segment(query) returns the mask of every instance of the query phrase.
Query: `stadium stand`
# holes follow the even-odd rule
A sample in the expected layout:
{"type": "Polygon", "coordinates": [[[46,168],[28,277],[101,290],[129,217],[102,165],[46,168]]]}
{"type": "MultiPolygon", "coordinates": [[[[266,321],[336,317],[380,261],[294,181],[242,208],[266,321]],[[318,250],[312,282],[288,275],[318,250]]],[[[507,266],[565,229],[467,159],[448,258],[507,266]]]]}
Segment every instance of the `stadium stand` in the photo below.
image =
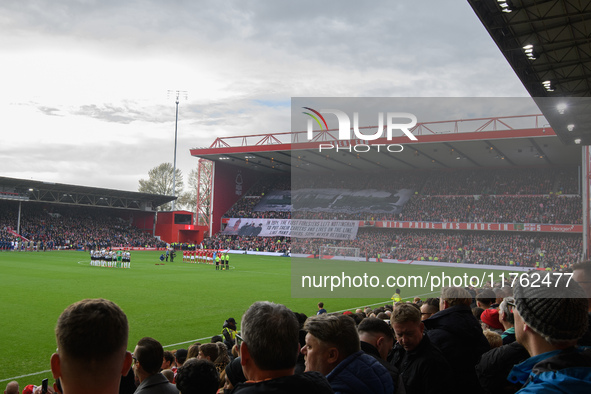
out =
{"type": "MultiPolygon", "coordinates": [[[[19,246],[25,250],[80,249],[89,250],[113,247],[165,247],[165,243],[160,241],[151,235],[134,227],[111,211],[103,208],[79,207],[62,207],[52,204],[28,203],[23,206],[20,233],[24,239],[19,246]]],[[[0,201],[0,249],[8,249],[17,238],[11,231],[17,228],[17,210],[15,202],[0,201]]]]}
{"type": "MultiPolygon", "coordinates": [[[[295,181],[294,188],[328,188],[362,190],[373,189],[395,192],[402,188],[409,188],[415,192],[399,214],[386,214],[367,211],[353,213],[333,212],[293,211],[296,218],[328,220],[403,221],[455,223],[522,223],[575,225],[582,223],[582,203],[578,188],[576,168],[527,168],[510,170],[487,169],[443,171],[415,171],[412,176],[403,173],[389,178],[394,180],[392,184],[383,185],[383,174],[365,174],[356,178],[346,174],[317,175],[295,181]]],[[[334,241],[323,239],[292,239],[281,237],[245,237],[217,234],[207,242],[207,247],[229,249],[316,254],[320,246],[327,244],[344,247],[358,247],[365,259],[374,259],[378,254],[389,259],[501,265],[560,267],[578,262],[582,252],[581,235],[549,233],[514,233],[506,232],[379,229],[360,227],[356,239],[348,241],[334,241]]],[[[292,218],[289,213],[278,211],[254,211],[255,207],[265,194],[278,190],[287,190],[289,186],[284,177],[269,177],[260,181],[226,213],[225,217],[244,218],[292,218]]]]}

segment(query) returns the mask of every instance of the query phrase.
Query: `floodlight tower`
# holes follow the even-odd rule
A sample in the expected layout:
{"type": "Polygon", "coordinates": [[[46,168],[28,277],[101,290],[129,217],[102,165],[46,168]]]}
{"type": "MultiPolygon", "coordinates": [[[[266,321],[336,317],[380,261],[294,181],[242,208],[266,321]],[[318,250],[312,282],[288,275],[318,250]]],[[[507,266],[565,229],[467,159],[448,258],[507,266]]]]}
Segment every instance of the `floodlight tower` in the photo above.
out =
{"type": "MultiPolygon", "coordinates": [[[[175,104],[176,104],[175,127],[175,139],[174,150],[173,173],[173,188],[172,192],[173,192],[172,196],[175,197],[176,177],[176,166],[177,144],[178,117],[178,113],[179,97],[183,97],[186,101],[188,97],[188,92],[179,90],[174,91],[168,90],[169,97],[172,93],[176,95],[175,104]]],[[[172,200],[172,211],[176,210],[175,209],[175,204],[176,200],[172,200]]]]}

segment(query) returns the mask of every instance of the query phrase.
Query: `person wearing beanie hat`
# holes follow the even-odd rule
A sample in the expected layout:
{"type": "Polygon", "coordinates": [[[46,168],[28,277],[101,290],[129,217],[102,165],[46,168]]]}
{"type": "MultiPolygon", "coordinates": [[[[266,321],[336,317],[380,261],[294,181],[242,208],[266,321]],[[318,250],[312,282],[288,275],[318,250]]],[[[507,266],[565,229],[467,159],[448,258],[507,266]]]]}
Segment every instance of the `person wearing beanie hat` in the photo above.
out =
{"type": "Polygon", "coordinates": [[[515,302],[514,306],[515,332],[517,341],[526,348],[531,357],[527,360],[513,367],[507,380],[516,383],[526,383],[518,393],[546,392],[552,388],[552,392],[591,392],[591,349],[577,346],[577,341],[587,330],[587,301],[585,293],[576,282],[565,276],[534,273],[525,280],[519,280],[514,290],[515,302]],[[536,275],[543,279],[536,281],[536,275]]]}
{"type": "Polygon", "coordinates": [[[240,383],[246,382],[247,379],[244,375],[241,364],[240,357],[237,357],[228,364],[225,369],[225,380],[223,388],[224,394],[230,393],[237,384],[240,383]]]}

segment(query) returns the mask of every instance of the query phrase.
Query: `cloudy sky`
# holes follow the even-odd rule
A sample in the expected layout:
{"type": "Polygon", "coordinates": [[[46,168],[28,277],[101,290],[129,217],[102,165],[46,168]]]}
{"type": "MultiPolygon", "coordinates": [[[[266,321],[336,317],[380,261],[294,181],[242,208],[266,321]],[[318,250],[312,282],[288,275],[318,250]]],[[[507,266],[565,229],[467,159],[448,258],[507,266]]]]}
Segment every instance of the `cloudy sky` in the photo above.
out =
{"type": "Polygon", "coordinates": [[[216,137],[290,131],[290,97],[528,97],[527,93],[466,1],[420,0],[332,1],[210,0],[3,0],[0,4],[0,62],[2,69],[0,92],[0,114],[2,121],[0,140],[0,176],[137,191],[138,180],[147,177],[148,170],[164,162],[173,162],[175,98],[166,94],[170,90],[188,91],[188,99],[180,98],[177,165],[186,175],[197,166],[197,160],[189,155],[189,148],[209,146],[216,137]]]}

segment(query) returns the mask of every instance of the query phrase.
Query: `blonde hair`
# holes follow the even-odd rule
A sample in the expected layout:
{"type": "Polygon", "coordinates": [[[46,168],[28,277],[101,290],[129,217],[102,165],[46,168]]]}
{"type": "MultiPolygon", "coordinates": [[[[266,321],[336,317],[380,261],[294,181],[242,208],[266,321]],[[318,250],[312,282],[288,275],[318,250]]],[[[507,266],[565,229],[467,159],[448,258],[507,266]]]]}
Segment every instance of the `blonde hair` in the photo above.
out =
{"type": "Polygon", "coordinates": [[[491,349],[498,348],[496,347],[501,347],[503,344],[501,335],[498,333],[487,329],[483,331],[483,333],[489,343],[491,349]]]}

